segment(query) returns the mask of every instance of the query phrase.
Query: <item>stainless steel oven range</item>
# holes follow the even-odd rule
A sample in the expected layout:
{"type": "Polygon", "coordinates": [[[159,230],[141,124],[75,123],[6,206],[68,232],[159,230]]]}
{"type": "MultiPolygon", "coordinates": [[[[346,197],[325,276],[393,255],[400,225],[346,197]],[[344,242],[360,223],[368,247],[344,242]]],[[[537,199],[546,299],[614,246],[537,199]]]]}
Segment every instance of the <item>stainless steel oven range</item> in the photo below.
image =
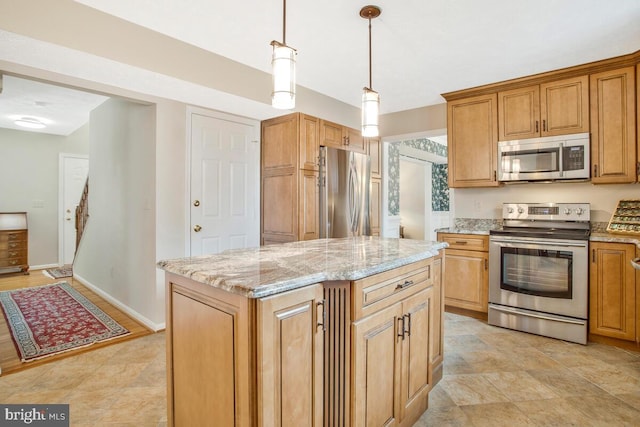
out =
{"type": "Polygon", "coordinates": [[[489,298],[488,323],[494,325],[583,344],[587,343],[588,297],[588,241],[590,233],[590,205],[586,203],[504,203],[503,208],[503,228],[490,231],[489,260],[489,298]]]}

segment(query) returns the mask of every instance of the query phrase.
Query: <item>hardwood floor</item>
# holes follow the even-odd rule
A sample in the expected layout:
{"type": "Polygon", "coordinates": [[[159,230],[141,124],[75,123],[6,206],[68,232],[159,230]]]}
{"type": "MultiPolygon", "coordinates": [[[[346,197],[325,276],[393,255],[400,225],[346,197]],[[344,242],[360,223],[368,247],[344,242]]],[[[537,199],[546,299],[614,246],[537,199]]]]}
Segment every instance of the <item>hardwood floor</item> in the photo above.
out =
{"type": "Polygon", "coordinates": [[[151,334],[150,330],[98,296],[79,282],[71,278],[53,279],[45,275],[42,270],[34,270],[28,275],[20,273],[0,275],[0,291],[4,291],[56,283],[63,281],[70,283],[73,287],[116,321],[129,330],[131,334],[79,349],[70,351],[28,362],[21,361],[12,338],[4,315],[0,315],[0,365],[2,376],[40,365],[52,362],[95,349],[124,341],[151,334]]]}

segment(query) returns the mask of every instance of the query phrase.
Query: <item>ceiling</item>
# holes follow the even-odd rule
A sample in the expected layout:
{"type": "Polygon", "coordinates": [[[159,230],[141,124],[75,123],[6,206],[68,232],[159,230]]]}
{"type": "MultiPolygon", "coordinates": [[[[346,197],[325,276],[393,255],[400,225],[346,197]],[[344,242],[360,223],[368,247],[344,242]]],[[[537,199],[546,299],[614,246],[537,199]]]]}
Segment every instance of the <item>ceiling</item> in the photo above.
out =
{"type": "MultiPolygon", "coordinates": [[[[613,3],[595,0],[375,0],[383,14],[372,21],[372,87],[380,93],[382,114],[443,103],[442,93],[552,70],[634,52],[640,49],[640,0],[617,0],[613,3]]],[[[164,0],[159,7],[157,0],[77,0],[77,2],[218,54],[260,70],[270,73],[271,40],[282,41],[282,0],[237,0],[230,2],[203,0],[164,0]]],[[[359,108],[362,87],[368,86],[368,22],[359,16],[359,9],[367,3],[347,0],[288,0],[287,5],[286,43],[298,50],[296,83],[359,108]]],[[[22,115],[35,115],[43,108],[37,101],[50,102],[32,86],[23,83],[19,88],[26,100],[15,94],[11,102],[23,106],[22,115]]],[[[2,100],[13,90],[11,80],[6,75],[2,100]]],[[[72,103],[61,103],[69,109],[55,109],[71,113],[72,103]]],[[[86,111],[99,97],[83,107],[86,111]]],[[[78,100],[77,94],[71,93],[70,99],[78,100]]]]}

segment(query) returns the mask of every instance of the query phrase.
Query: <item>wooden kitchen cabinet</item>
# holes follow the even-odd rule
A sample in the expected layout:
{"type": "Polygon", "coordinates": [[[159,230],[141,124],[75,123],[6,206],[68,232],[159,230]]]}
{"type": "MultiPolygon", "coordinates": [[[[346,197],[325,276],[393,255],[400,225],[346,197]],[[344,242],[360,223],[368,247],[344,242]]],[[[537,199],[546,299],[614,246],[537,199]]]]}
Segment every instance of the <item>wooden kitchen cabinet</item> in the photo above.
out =
{"type": "Polygon", "coordinates": [[[369,154],[365,142],[365,138],[362,136],[361,131],[328,121],[320,119],[320,145],[348,150],[366,154],[369,154]]]}
{"type": "Polygon", "coordinates": [[[321,426],[323,418],[322,397],[323,329],[321,325],[323,292],[320,283],[259,300],[249,299],[183,278],[175,276],[169,279],[167,332],[169,336],[167,352],[168,370],[168,424],[178,427],[185,426],[210,425],[213,419],[217,425],[251,426],[256,425],[321,426]]]}
{"type": "Polygon", "coordinates": [[[381,211],[382,189],[382,183],[380,178],[371,178],[370,187],[370,230],[372,236],[380,236],[381,227],[380,223],[381,219],[381,211]]]}
{"type": "Polygon", "coordinates": [[[593,184],[614,183],[631,183],[637,181],[637,171],[636,106],[635,95],[636,91],[634,67],[626,67],[621,69],[602,72],[590,75],[591,131],[591,152],[592,180],[593,184]]]}
{"type": "Polygon", "coordinates": [[[265,244],[314,239],[319,238],[318,184],[319,122],[317,118],[300,113],[294,113],[288,115],[266,120],[261,123],[261,244],[265,244]]]}
{"type": "Polygon", "coordinates": [[[18,271],[28,274],[29,269],[28,258],[28,237],[27,212],[7,212],[5,213],[0,213],[0,273],[12,273],[18,271]]]}
{"type": "Polygon", "coordinates": [[[365,143],[368,147],[368,152],[370,157],[371,171],[371,176],[374,180],[376,178],[380,179],[382,176],[382,144],[380,138],[376,137],[377,138],[366,138],[365,143]]]}
{"type": "Polygon", "coordinates": [[[445,266],[443,282],[444,300],[445,306],[458,308],[480,313],[488,313],[488,284],[489,280],[488,267],[488,248],[489,240],[487,235],[473,235],[450,233],[438,233],[438,241],[448,242],[449,246],[444,252],[445,260],[445,266]]]}
{"type": "Polygon", "coordinates": [[[498,185],[497,176],[497,144],[498,136],[497,95],[495,94],[484,95],[456,100],[447,103],[447,112],[449,187],[453,188],[470,187],[489,187],[498,185]]]}
{"type": "Polygon", "coordinates": [[[590,242],[591,261],[590,266],[589,328],[590,336],[595,335],[627,341],[638,342],[637,325],[638,295],[636,295],[636,271],[630,262],[636,255],[636,248],[634,244],[599,242],[590,242]]]}
{"type": "Polygon", "coordinates": [[[498,102],[499,140],[510,140],[568,134],[589,132],[589,76],[580,76],[574,78],[566,79],[520,88],[507,90],[498,92],[498,102]]]}
{"type": "Polygon", "coordinates": [[[432,351],[441,348],[441,331],[434,331],[434,321],[440,312],[440,301],[436,301],[438,285],[435,280],[440,278],[434,269],[442,267],[440,262],[434,266],[435,258],[426,263],[416,263],[398,270],[395,278],[385,274],[368,278],[361,283],[354,285],[355,311],[356,320],[353,324],[352,343],[353,354],[352,407],[352,426],[412,426],[427,407],[429,391],[440,378],[434,371],[441,372],[441,367],[432,365],[434,361],[440,362],[437,357],[432,357],[432,351]]]}

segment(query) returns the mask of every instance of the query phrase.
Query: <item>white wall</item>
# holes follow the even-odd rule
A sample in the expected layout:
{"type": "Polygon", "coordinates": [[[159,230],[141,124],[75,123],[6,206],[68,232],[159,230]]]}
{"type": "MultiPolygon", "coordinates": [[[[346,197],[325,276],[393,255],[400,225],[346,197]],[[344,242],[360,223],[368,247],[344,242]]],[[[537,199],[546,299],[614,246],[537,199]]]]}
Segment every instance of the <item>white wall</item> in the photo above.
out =
{"type": "Polygon", "coordinates": [[[534,183],[506,185],[498,188],[464,189],[450,189],[455,195],[453,199],[453,215],[457,218],[474,218],[497,219],[501,218],[502,202],[586,202],[591,203],[591,222],[608,222],[619,200],[625,198],[640,199],[640,184],[595,185],[585,182],[583,183],[534,183]]]}
{"type": "Polygon", "coordinates": [[[425,239],[425,221],[428,213],[425,208],[426,193],[429,189],[429,203],[431,199],[430,194],[430,189],[426,188],[426,162],[415,160],[400,155],[399,188],[399,200],[401,224],[403,227],[405,238],[418,239],[425,239]]]}
{"type": "Polygon", "coordinates": [[[89,146],[88,141],[89,127],[85,125],[69,136],[62,136],[5,129],[0,128],[0,212],[27,211],[29,234],[29,263],[31,268],[46,267],[58,264],[58,207],[59,153],[88,154],[89,146]]]}
{"type": "Polygon", "coordinates": [[[163,318],[158,316],[157,306],[163,305],[164,301],[157,298],[155,264],[156,259],[155,216],[156,201],[155,174],[155,107],[112,98],[91,112],[89,191],[89,219],[74,264],[74,273],[87,283],[103,292],[151,322],[162,322],[163,318]]]}

